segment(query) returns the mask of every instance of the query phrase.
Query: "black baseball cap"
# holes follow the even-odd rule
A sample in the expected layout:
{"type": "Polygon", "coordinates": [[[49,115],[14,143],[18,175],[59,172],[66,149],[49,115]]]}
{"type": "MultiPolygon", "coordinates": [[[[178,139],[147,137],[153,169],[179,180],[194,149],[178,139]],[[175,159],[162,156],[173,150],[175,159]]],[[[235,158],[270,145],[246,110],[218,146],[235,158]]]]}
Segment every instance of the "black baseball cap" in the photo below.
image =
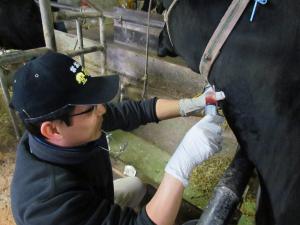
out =
{"type": "Polygon", "coordinates": [[[85,105],[106,103],[113,99],[117,93],[119,88],[119,79],[118,75],[103,76],[93,77],[86,73],[81,65],[70,57],[60,53],[53,52],[49,52],[28,62],[15,73],[13,84],[13,94],[10,106],[16,110],[22,119],[42,119],[63,109],[70,105],[85,105]]]}

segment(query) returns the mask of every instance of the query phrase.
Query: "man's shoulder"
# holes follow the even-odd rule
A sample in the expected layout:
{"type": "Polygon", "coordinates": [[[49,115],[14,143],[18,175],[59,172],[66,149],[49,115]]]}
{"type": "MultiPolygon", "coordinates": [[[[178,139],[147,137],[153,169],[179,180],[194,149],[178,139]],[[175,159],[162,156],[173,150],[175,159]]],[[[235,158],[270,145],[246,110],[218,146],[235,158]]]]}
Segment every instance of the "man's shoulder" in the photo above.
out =
{"type": "Polygon", "coordinates": [[[31,181],[32,182],[36,183],[39,179],[35,179],[41,176],[42,174],[47,177],[48,176],[49,178],[51,168],[47,165],[47,162],[43,162],[45,161],[39,159],[34,155],[31,152],[29,141],[29,135],[26,131],[22,137],[17,147],[16,156],[16,161],[14,175],[12,184],[19,185],[31,185],[31,181]]]}
{"type": "Polygon", "coordinates": [[[16,154],[16,163],[15,174],[17,173],[22,174],[26,173],[26,174],[30,173],[34,173],[44,168],[40,167],[37,167],[36,164],[37,163],[41,166],[44,162],[35,157],[31,152],[30,148],[29,139],[29,133],[25,132],[22,137],[18,144],[16,154]]]}
{"type": "Polygon", "coordinates": [[[16,153],[18,158],[18,155],[23,154],[28,151],[30,151],[29,142],[29,138],[28,133],[29,132],[25,131],[20,140],[17,146],[17,151],[16,153]]]}

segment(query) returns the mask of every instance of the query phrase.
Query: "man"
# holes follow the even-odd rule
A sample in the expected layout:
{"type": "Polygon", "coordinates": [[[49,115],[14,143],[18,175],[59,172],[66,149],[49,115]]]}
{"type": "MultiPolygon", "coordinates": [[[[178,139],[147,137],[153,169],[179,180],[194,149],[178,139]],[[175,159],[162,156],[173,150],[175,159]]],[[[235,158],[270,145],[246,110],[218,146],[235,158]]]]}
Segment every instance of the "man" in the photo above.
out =
{"type": "MultiPolygon", "coordinates": [[[[85,72],[79,63],[62,54],[50,52],[29,62],[15,73],[13,95],[11,105],[18,113],[28,131],[21,139],[17,152],[16,166],[11,188],[12,210],[17,225],[79,224],[173,224],[179,208],[184,188],[188,183],[188,178],[192,169],[220,149],[221,136],[220,117],[216,116],[207,116],[194,126],[187,134],[166,167],[166,173],[155,195],[149,203],[138,213],[128,207],[121,207],[114,202],[114,191],[111,166],[109,156],[107,142],[103,131],[109,131],[117,129],[132,130],[140,125],[187,114],[203,108],[205,104],[204,95],[194,99],[172,100],[167,100],[155,98],[137,102],[129,101],[118,104],[108,103],[116,95],[119,85],[118,76],[92,77],[85,72]]],[[[223,93],[216,93],[216,99],[224,99],[223,93]]]]}

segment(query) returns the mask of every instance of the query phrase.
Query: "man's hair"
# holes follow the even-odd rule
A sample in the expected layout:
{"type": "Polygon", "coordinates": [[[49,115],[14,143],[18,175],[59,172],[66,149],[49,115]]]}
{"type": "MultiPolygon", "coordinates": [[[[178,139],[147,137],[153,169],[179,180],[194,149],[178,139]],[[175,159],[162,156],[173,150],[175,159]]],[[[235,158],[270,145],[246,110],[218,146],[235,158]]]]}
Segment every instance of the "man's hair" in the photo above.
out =
{"type": "Polygon", "coordinates": [[[41,118],[41,120],[33,122],[29,121],[28,120],[21,117],[21,119],[27,131],[33,135],[42,138],[46,138],[42,135],[41,130],[41,125],[43,122],[50,121],[58,120],[65,123],[67,126],[71,126],[71,119],[70,115],[74,110],[75,106],[69,106],[67,107],[61,111],[60,111],[59,115],[55,116],[55,115],[50,118],[44,118],[46,119],[41,118]]]}

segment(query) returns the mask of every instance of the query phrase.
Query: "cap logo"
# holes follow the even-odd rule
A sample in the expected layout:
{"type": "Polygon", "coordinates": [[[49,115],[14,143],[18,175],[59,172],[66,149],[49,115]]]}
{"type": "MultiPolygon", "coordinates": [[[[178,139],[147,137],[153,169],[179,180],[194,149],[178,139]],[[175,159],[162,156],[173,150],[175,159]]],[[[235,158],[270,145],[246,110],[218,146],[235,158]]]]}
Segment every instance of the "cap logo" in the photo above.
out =
{"type": "Polygon", "coordinates": [[[80,84],[84,85],[87,81],[87,79],[88,75],[87,75],[83,72],[78,72],[76,75],[76,82],[77,80],[78,84],[80,84]]]}
{"type": "Polygon", "coordinates": [[[70,71],[74,73],[76,73],[78,68],[80,67],[80,64],[75,61],[74,61],[72,65],[70,67],[70,71]]]}
{"type": "Polygon", "coordinates": [[[78,84],[79,84],[86,85],[84,84],[88,81],[87,77],[90,76],[86,74],[83,68],[82,67],[82,71],[78,72],[77,71],[80,66],[80,64],[78,62],[74,61],[72,65],[70,67],[70,71],[75,74],[75,77],[78,84]]]}

